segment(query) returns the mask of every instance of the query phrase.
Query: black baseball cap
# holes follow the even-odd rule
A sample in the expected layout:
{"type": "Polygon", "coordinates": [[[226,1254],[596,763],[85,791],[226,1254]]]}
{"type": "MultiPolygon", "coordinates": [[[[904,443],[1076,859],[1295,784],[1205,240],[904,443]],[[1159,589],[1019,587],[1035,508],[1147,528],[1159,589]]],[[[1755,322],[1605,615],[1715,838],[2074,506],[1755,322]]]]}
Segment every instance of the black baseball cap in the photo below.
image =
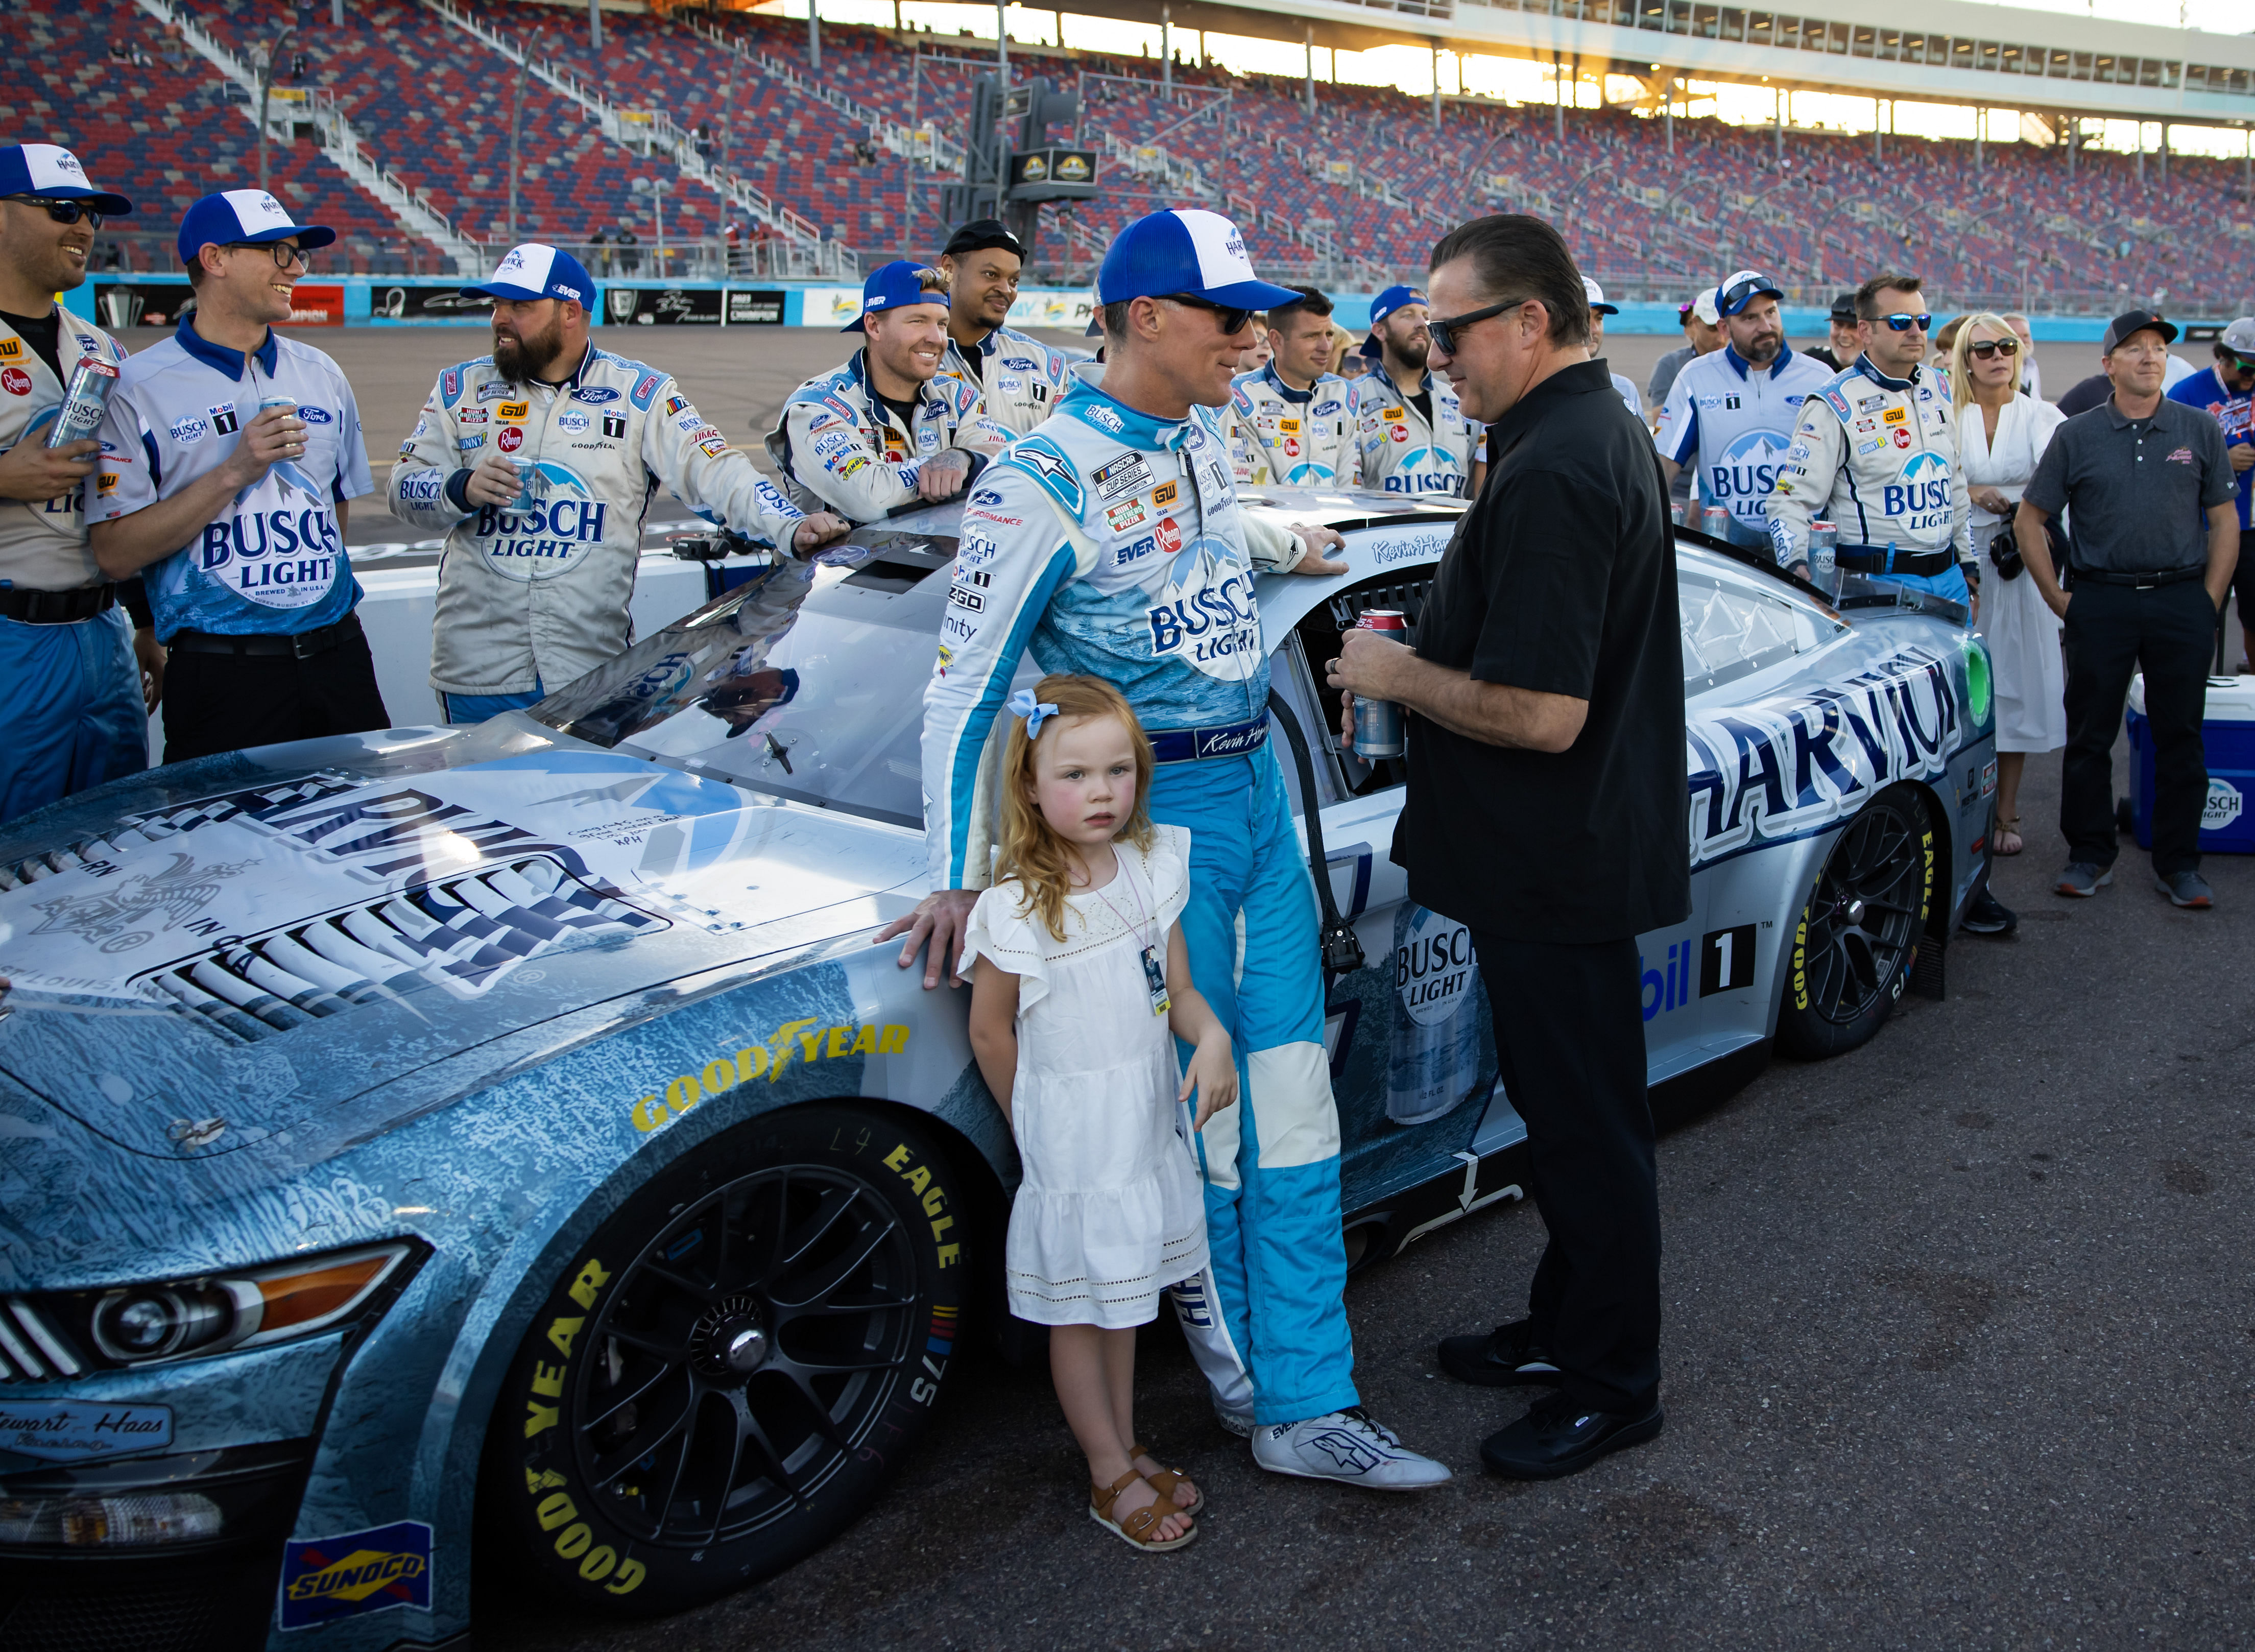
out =
{"type": "Polygon", "coordinates": [[[2159,332],[2165,344],[2175,341],[2179,336],[2179,329],[2159,315],[2144,310],[2133,310],[2117,316],[2108,325],[2102,341],[2102,354],[2111,354],[2118,344],[2138,331],[2150,329],[2159,332]]]}
{"type": "Polygon", "coordinates": [[[1851,322],[1858,319],[1854,292],[1837,293],[1830,303],[1829,315],[1831,320],[1851,322]]]}
{"type": "Polygon", "coordinates": [[[956,230],[943,249],[943,256],[957,256],[999,247],[1023,258],[1024,248],[1021,242],[1001,220],[990,217],[970,221],[956,230]]]}

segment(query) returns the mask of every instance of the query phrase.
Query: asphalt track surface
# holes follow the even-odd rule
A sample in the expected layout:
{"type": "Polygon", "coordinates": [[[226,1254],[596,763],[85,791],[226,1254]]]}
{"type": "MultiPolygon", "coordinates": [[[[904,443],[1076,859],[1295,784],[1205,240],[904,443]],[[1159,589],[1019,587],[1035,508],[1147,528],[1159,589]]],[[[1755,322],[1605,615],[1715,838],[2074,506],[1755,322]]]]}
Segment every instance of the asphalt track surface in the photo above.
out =
{"type": "Polygon", "coordinates": [[[1212,1499],[1201,1542],[1176,1556],[1139,1556],[1085,1518],[1084,1469],[1041,1372],[986,1361],[960,1374],[922,1447],[870,1515],[796,1569],[693,1613],[643,1625],[571,1620],[493,1590],[479,1596],[478,1646],[601,1652],[997,1647],[2230,1648],[2255,1641],[2255,1424],[2249,1366],[2255,1353],[2255,860],[2209,856],[2217,909],[2179,913],[2153,890],[2145,857],[2125,836],[2116,883],[2086,903],[2053,896],[2058,761],[2034,758],[2023,804],[2029,852],[1997,866],[1996,887],[2024,918],[2015,938],[1951,944],[1944,1002],[1907,1000],[1867,1047],[1822,1065],[1779,1058],[1739,1095],[1661,1141],[1667,1431],[1563,1483],[1514,1485],[1479,1473],[1479,1440],[1520,1414],[1521,1402],[1437,1374],[1436,1341],[1514,1316],[1543,1236],[1532,1206],[1493,1206],[1356,1277],[1347,1292],[1364,1398],[1374,1414],[1457,1470],[1449,1486],[1394,1497],[1266,1474],[1211,1419],[1197,1372],[1170,1327],[1148,1334],[1140,1381],[1142,1435],[1199,1477],[1212,1499]]]}

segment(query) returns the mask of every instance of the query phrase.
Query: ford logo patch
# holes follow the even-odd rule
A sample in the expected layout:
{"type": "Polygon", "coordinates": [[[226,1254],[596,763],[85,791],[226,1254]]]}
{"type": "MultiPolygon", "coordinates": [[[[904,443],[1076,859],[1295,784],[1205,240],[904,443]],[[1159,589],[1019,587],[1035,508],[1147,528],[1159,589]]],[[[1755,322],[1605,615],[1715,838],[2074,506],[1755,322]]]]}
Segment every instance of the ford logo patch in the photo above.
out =
{"type": "Polygon", "coordinates": [[[573,390],[573,399],[590,405],[602,405],[619,399],[619,393],[615,389],[606,386],[582,386],[573,390]]]}

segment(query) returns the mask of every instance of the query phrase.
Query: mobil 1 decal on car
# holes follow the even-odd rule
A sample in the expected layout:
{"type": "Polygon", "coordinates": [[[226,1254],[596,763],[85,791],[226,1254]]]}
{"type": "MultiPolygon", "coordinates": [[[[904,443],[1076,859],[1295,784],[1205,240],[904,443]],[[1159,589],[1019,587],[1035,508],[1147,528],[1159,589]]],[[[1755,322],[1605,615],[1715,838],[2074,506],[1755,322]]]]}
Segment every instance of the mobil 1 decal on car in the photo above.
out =
{"type": "Polygon", "coordinates": [[[1834,684],[1687,719],[1689,847],[1695,869],[1769,844],[1813,835],[1849,817],[1890,784],[1941,774],[1966,735],[1947,654],[1913,645],[1834,684]]]}

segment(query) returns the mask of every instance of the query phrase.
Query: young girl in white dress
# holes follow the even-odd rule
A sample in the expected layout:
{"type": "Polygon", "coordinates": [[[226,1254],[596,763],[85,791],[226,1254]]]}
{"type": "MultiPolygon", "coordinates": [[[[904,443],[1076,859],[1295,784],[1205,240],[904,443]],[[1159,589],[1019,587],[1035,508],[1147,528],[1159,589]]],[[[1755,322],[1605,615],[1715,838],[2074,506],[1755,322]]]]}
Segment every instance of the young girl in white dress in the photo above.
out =
{"type": "Polygon", "coordinates": [[[1178,917],[1188,898],[1189,833],[1150,823],[1147,809],[1152,748],[1122,695],[1094,678],[1051,675],[1008,702],[1015,714],[995,800],[1001,846],[995,882],[973,909],[959,972],[973,978],[970,1040],[983,1076],[1011,1122],[1024,1171],[1008,1227],[1007,1262],[1009,1307],[1017,1317],[1047,1325],[1057,1395],[1089,1465],[1091,1518],[1144,1550],[1176,1550],[1193,1540],[1202,1496],[1180,1471],[1163,1469],[1135,1443],[1132,1412],[1135,1327],[1155,1319],[1162,1288],[1200,1273],[1207,1261],[1201,1185],[1182,1128],[1184,1101],[1196,1095],[1195,1128],[1236,1100],[1237,1078],[1229,1036],[1192,984],[1178,917]],[[1176,1036],[1195,1046],[1187,1073],[1177,1076],[1176,1036]]]}

